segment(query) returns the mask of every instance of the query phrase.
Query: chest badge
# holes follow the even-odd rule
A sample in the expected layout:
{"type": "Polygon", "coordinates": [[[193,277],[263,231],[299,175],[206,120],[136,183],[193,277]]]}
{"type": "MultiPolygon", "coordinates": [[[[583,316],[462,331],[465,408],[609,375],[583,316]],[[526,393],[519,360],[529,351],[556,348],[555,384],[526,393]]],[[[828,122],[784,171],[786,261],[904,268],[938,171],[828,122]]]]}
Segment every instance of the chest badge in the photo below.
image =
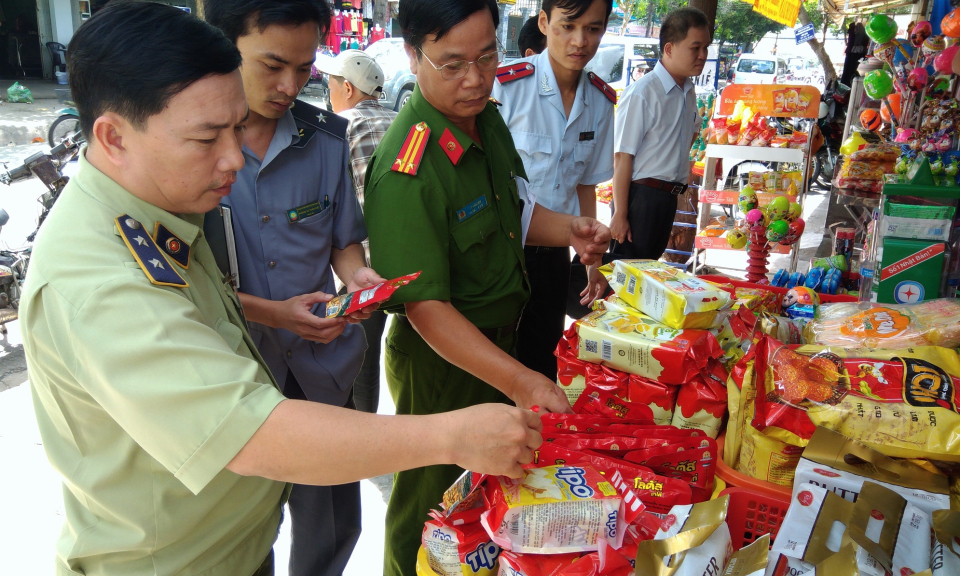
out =
{"type": "MultiPolygon", "coordinates": [[[[160,286],[168,286],[180,288],[187,288],[188,284],[180,274],[169,264],[162,251],[152,236],[145,232],[141,224],[127,215],[123,215],[114,220],[121,237],[142,270],[152,284],[160,286]]],[[[181,246],[181,253],[186,245],[177,239],[181,246]]]]}
{"type": "Polygon", "coordinates": [[[481,196],[466,206],[457,211],[458,221],[462,223],[488,206],[486,195],[481,196]]]}
{"type": "Polygon", "coordinates": [[[324,201],[316,201],[297,207],[286,210],[286,215],[289,223],[293,224],[322,212],[325,208],[329,206],[329,196],[325,196],[324,201]]]}

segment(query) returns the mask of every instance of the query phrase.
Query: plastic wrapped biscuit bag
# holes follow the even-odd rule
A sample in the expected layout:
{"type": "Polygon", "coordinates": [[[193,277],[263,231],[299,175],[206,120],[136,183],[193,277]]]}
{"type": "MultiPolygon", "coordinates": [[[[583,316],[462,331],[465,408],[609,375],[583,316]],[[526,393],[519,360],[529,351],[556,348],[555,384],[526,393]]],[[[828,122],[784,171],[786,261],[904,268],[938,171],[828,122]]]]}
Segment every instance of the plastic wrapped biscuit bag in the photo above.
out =
{"type": "Polygon", "coordinates": [[[729,529],[725,521],[729,504],[729,497],[725,496],[714,500],[693,505],[674,507],[664,519],[660,530],[653,540],[639,543],[636,564],[636,574],[646,576],[697,576],[721,574],[733,552],[729,529]]]}
{"type": "Polygon", "coordinates": [[[960,513],[943,510],[933,512],[932,521],[935,538],[931,561],[932,576],[952,576],[960,574],[960,513]]]}
{"type": "Polygon", "coordinates": [[[573,410],[579,414],[591,414],[599,416],[636,420],[654,421],[654,414],[650,407],[644,404],[633,403],[623,399],[606,390],[600,389],[589,383],[574,405],[573,410]]]}
{"type": "Polygon", "coordinates": [[[770,544],[770,535],[764,535],[752,543],[739,550],[734,552],[723,572],[721,576],[765,576],[768,560],[768,552],[770,544]]]}
{"type": "Polygon", "coordinates": [[[577,401],[586,384],[587,363],[577,358],[576,335],[573,334],[573,344],[565,337],[561,339],[555,352],[557,359],[557,382],[571,406],[577,401]]]}
{"type": "Polygon", "coordinates": [[[431,513],[431,520],[427,521],[422,536],[422,544],[426,554],[428,565],[439,576],[495,576],[498,571],[497,559],[501,551],[499,546],[493,542],[479,522],[481,510],[477,509],[447,517],[438,512],[431,513]]]}
{"type": "Polygon", "coordinates": [[[718,436],[727,408],[726,370],[722,366],[719,361],[711,361],[710,365],[687,383],[681,386],[677,399],[677,404],[672,423],[674,427],[689,429],[698,429],[704,431],[709,437],[714,438],[718,436]]]}
{"type": "Polygon", "coordinates": [[[705,367],[711,358],[719,358],[723,353],[715,337],[707,331],[699,330],[670,328],[647,317],[610,310],[600,301],[598,309],[578,321],[571,327],[579,337],[578,358],[586,362],[601,363],[612,368],[669,384],[682,384],[688,381],[705,367]]]}
{"type": "MultiPolygon", "coordinates": [[[[912,575],[931,569],[931,532],[932,526],[930,516],[891,490],[872,482],[866,482],[854,507],[847,529],[850,538],[880,564],[880,569],[875,571],[877,576],[882,576],[886,573],[912,575]]],[[[873,566],[861,562],[861,573],[868,572],[873,566]]]]}
{"type": "Polygon", "coordinates": [[[807,324],[803,333],[808,343],[829,346],[894,349],[931,345],[953,348],[960,346],[960,303],[955,299],[939,299],[909,305],[854,303],[841,303],[822,305],[820,311],[820,318],[807,324]]]}
{"type": "Polygon", "coordinates": [[[525,470],[522,479],[499,477],[487,483],[485,495],[489,510],[481,516],[481,522],[493,541],[505,550],[522,553],[555,554],[596,551],[602,538],[616,548],[621,546],[625,526],[623,500],[614,487],[591,466],[551,466],[525,470]]]}
{"type": "Polygon", "coordinates": [[[719,326],[732,304],[734,291],[700,279],[668,264],[650,260],[618,260],[600,269],[617,295],[630,305],[664,325],[677,329],[689,328],[706,329],[719,326]]]}
{"type": "Polygon", "coordinates": [[[570,566],[581,557],[580,553],[574,553],[550,555],[528,554],[521,554],[507,551],[502,553],[500,559],[500,569],[499,576],[557,576],[563,568],[570,566]]]}

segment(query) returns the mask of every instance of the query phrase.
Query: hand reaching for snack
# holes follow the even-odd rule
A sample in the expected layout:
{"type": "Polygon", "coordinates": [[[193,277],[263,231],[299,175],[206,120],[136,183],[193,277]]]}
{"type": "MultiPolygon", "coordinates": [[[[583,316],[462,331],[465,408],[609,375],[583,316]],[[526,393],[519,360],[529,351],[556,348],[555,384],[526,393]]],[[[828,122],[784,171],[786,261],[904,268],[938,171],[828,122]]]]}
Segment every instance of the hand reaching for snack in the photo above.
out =
{"type": "Polygon", "coordinates": [[[513,388],[514,392],[511,399],[520,407],[528,409],[538,405],[541,412],[560,413],[572,413],[572,409],[565,395],[558,385],[537,372],[530,370],[524,370],[515,380],[513,388]]]}
{"type": "Polygon", "coordinates": [[[452,412],[446,413],[451,462],[467,470],[493,475],[503,475],[518,479],[523,473],[521,466],[531,463],[534,457],[533,451],[539,448],[542,443],[542,424],[538,415],[530,411],[501,404],[483,404],[452,412]]]}

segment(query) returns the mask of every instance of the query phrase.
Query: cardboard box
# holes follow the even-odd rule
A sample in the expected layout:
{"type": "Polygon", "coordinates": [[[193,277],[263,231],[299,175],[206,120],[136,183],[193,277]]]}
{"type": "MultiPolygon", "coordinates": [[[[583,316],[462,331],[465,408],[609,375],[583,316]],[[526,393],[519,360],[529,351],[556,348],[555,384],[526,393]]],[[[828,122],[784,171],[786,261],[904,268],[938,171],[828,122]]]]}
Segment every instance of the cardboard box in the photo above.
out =
{"type": "Polygon", "coordinates": [[[910,239],[884,238],[877,256],[879,263],[877,277],[874,284],[871,300],[882,303],[911,304],[938,298],[944,265],[945,243],[910,239]]]}
{"type": "Polygon", "coordinates": [[[933,511],[950,508],[949,480],[946,476],[935,474],[908,462],[894,460],[854,440],[826,428],[818,427],[805,449],[797,468],[794,486],[794,498],[802,483],[810,483],[832,491],[848,501],[856,502],[865,481],[872,481],[898,493],[910,503],[931,515],[933,511]]]}

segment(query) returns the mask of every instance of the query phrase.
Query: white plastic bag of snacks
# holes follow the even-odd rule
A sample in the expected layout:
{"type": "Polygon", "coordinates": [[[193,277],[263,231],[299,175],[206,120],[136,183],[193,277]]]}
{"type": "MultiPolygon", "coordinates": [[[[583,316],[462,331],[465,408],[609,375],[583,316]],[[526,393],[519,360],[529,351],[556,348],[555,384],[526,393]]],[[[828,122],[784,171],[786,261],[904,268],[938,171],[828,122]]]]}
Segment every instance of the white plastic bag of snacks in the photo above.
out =
{"type": "Polygon", "coordinates": [[[729,504],[729,497],[724,497],[693,505],[675,506],[664,519],[661,528],[653,540],[639,542],[635,568],[638,575],[649,576],[702,576],[706,574],[721,574],[733,552],[729,529],[725,521],[729,504]]]}
{"type": "Polygon", "coordinates": [[[931,559],[932,571],[933,576],[954,576],[960,574],[960,513],[947,510],[933,512],[932,522],[936,538],[931,559]]]}
{"type": "Polygon", "coordinates": [[[521,479],[503,477],[489,478],[484,495],[489,509],[481,515],[481,523],[493,541],[505,550],[522,553],[555,554],[596,551],[599,546],[598,541],[603,539],[616,549],[622,545],[625,526],[623,501],[616,489],[593,468],[588,466],[550,466],[525,470],[521,479]]]}
{"type": "MultiPolygon", "coordinates": [[[[932,527],[930,516],[891,490],[872,482],[865,482],[854,508],[847,529],[849,536],[864,550],[881,565],[882,569],[877,571],[876,576],[884,576],[885,572],[901,575],[916,574],[931,568],[931,533],[932,527]]],[[[861,572],[867,570],[861,566],[861,572]]]]}
{"type": "Polygon", "coordinates": [[[767,568],[770,539],[770,535],[764,535],[749,545],[739,550],[735,551],[723,571],[722,576],[764,576],[767,568]]]}

